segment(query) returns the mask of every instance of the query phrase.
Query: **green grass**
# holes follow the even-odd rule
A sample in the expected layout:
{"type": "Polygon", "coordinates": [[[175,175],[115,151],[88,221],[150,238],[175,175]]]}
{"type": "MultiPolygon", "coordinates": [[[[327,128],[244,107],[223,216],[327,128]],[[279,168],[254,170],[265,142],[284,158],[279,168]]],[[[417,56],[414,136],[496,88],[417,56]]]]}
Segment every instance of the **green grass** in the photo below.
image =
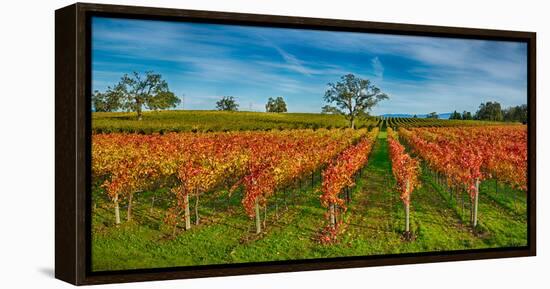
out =
{"type": "Polygon", "coordinates": [[[152,192],[138,194],[135,199],[134,220],[117,226],[113,224],[112,204],[100,196],[95,197],[92,224],[92,267],[94,271],[214,264],[351,256],[490,248],[526,245],[526,197],[502,185],[496,195],[494,181],[482,182],[479,210],[479,229],[473,232],[467,221],[461,214],[461,207],[455,197],[451,199],[448,192],[434,181],[428,172],[424,171],[421,177],[423,185],[413,193],[411,207],[411,228],[414,234],[413,241],[403,241],[404,217],[403,205],[395,188],[395,183],[391,171],[385,132],[381,132],[372,152],[368,163],[353,190],[352,199],[345,217],[345,229],[338,244],[320,245],[315,237],[326,222],[324,215],[326,211],[319,203],[319,174],[317,173],[312,186],[310,177],[303,180],[301,188],[278,193],[268,204],[266,230],[260,235],[254,234],[254,221],[247,217],[240,203],[241,196],[239,192],[230,196],[223,191],[201,197],[201,225],[192,227],[189,231],[178,230],[176,237],[172,237],[171,230],[162,221],[164,211],[169,205],[164,192],[155,192],[155,205],[151,206],[152,192]]]}
{"type": "MultiPolygon", "coordinates": [[[[180,111],[175,110],[171,111],[144,112],[142,121],[138,121],[135,113],[112,112],[108,113],[92,113],[92,130],[97,133],[122,132],[136,132],[141,133],[197,131],[201,132],[210,131],[260,130],[283,129],[322,128],[344,128],[349,126],[349,122],[341,115],[320,114],[312,113],[279,113],[245,112],[205,111],[180,111]]],[[[373,118],[369,120],[360,120],[356,121],[356,127],[363,127],[374,126],[378,122],[373,118]]]]}

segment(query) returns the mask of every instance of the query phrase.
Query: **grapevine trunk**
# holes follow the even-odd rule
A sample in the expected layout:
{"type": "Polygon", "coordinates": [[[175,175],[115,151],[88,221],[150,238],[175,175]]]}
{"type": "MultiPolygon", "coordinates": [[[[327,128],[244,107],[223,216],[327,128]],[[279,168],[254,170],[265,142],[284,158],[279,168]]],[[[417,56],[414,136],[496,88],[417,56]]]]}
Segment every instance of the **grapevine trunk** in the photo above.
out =
{"type": "Polygon", "coordinates": [[[184,199],[184,205],[185,213],[184,211],[185,221],[185,229],[188,230],[191,228],[190,217],[189,200],[189,194],[185,194],[184,199]]]}
{"type": "Polygon", "coordinates": [[[259,204],[257,199],[256,198],[255,205],[255,216],[256,230],[256,234],[262,233],[261,232],[261,224],[259,208],[259,204]]]}
{"type": "Polygon", "coordinates": [[[118,199],[118,195],[117,195],[114,200],[115,206],[115,222],[117,225],[121,223],[120,220],[120,211],[118,199]]]}

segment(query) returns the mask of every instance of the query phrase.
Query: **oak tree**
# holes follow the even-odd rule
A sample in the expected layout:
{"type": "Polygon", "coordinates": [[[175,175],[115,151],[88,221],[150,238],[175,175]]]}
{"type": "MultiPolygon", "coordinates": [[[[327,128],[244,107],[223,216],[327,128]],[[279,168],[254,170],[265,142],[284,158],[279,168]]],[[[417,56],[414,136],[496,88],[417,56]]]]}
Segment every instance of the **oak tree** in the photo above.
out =
{"type": "Polygon", "coordinates": [[[380,101],[389,98],[387,94],[383,93],[379,88],[372,84],[370,80],[366,79],[362,79],[352,74],[348,74],[341,77],[340,81],[333,83],[328,83],[329,88],[326,90],[324,100],[329,104],[322,108],[323,113],[343,114],[348,121],[351,128],[355,128],[355,121],[359,118],[368,114],[369,111],[380,101]],[[335,107],[331,105],[335,103],[335,107]]]}
{"type": "Polygon", "coordinates": [[[167,82],[163,80],[161,75],[148,71],[144,76],[135,71],[130,75],[126,74],[122,76],[119,82],[113,87],[108,87],[106,91],[102,93],[98,91],[94,93],[92,101],[94,106],[95,111],[113,111],[118,110],[133,111],[137,113],[138,120],[142,120],[142,112],[144,108],[152,110],[166,109],[176,107],[181,101],[174,93],[170,91],[167,82]]]}

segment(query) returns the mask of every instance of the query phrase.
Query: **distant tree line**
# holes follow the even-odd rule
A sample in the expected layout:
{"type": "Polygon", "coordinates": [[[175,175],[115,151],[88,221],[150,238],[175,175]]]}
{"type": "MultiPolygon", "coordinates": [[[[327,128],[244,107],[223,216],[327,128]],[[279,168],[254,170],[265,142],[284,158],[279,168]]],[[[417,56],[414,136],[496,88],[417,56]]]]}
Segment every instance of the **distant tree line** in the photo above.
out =
{"type": "Polygon", "coordinates": [[[456,110],[450,115],[449,119],[460,120],[472,120],[474,119],[471,113],[472,112],[464,111],[462,112],[464,113],[457,112],[456,110]]]}
{"type": "Polygon", "coordinates": [[[456,111],[455,111],[450,115],[449,119],[466,120],[478,120],[495,121],[516,122],[527,123],[528,114],[527,111],[527,105],[525,104],[516,106],[512,106],[504,109],[501,108],[501,104],[495,101],[490,101],[485,103],[481,103],[477,112],[473,116],[469,111],[464,111],[462,114],[456,111]]]}
{"type": "Polygon", "coordinates": [[[524,123],[527,123],[528,117],[528,111],[527,106],[528,105],[524,104],[522,105],[514,106],[507,108],[503,110],[503,120],[506,121],[516,121],[524,123]]]}

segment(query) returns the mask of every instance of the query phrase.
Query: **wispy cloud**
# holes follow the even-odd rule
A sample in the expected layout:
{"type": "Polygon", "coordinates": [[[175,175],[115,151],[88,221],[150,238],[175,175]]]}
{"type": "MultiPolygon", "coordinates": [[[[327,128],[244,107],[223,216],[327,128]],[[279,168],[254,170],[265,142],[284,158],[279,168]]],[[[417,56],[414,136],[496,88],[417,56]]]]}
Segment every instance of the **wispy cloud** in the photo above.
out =
{"type": "Polygon", "coordinates": [[[335,82],[344,74],[351,73],[371,79],[384,91],[391,95],[391,99],[379,104],[374,113],[424,113],[432,111],[475,110],[481,101],[496,100],[505,105],[526,103],[526,47],[523,43],[374,34],[241,26],[138,20],[94,18],[92,32],[93,89],[102,89],[115,83],[125,72],[153,70],[161,73],[178,96],[185,93],[187,106],[194,109],[214,109],[216,97],[227,95],[237,96],[242,109],[262,110],[269,96],[282,95],[287,101],[289,111],[318,112],[323,104],[322,96],[328,82],[335,82]]]}
{"type": "Polygon", "coordinates": [[[281,66],[288,69],[308,76],[312,74],[313,70],[309,69],[304,66],[304,62],[300,60],[295,56],[285,51],[279,47],[274,45],[273,47],[275,48],[277,52],[281,55],[285,62],[285,64],[281,66]]]}
{"type": "Polygon", "coordinates": [[[383,81],[384,69],[384,68],[381,62],[378,57],[374,57],[373,59],[372,57],[371,63],[373,72],[376,77],[380,82],[383,81]]]}

